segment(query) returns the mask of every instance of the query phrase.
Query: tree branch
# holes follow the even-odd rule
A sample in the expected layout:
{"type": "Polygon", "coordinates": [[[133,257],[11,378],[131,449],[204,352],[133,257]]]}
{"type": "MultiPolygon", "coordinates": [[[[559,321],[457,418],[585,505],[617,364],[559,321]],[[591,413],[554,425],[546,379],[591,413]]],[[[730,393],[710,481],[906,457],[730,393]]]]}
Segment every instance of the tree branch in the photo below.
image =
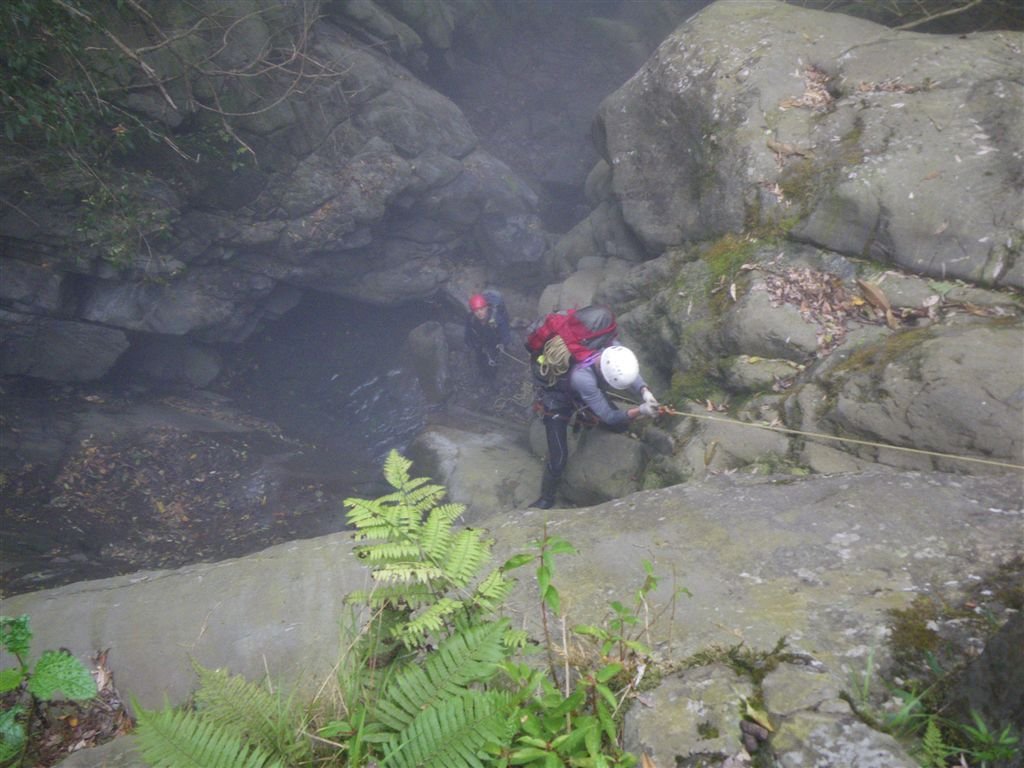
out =
{"type": "Polygon", "coordinates": [[[971,8],[980,4],[983,0],[970,0],[967,4],[963,6],[948,9],[939,13],[931,14],[922,8],[925,16],[921,18],[893,28],[899,31],[909,30],[940,18],[963,13],[971,8]]]}

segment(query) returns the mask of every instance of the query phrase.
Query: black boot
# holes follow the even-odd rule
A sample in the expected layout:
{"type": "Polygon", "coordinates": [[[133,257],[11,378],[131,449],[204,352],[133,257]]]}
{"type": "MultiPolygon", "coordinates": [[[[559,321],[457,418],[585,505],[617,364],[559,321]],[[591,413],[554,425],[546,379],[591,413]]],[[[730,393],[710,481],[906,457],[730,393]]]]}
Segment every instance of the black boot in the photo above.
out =
{"type": "Polygon", "coordinates": [[[530,508],[549,509],[554,506],[557,487],[559,482],[559,478],[553,476],[549,468],[546,465],[542,481],[541,496],[534,502],[530,506],[530,508]]]}

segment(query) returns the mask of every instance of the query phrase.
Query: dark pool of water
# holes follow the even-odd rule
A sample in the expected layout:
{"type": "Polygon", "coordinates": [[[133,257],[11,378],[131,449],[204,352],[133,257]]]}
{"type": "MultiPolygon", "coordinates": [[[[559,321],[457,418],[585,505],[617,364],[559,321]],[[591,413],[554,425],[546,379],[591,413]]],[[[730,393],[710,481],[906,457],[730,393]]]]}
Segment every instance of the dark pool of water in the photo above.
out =
{"type": "Polygon", "coordinates": [[[406,367],[400,351],[409,332],[421,323],[439,318],[439,308],[422,303],[399,309],[356,304],[328,296],[314,294],[267,329],[253,336],[231,356],[230,364],[236,369],[225,392],[248,410],[277,422],[284,430],[343,455],[379,460],[392,448],[402,448],[423,427],[426,407],[414,375],[406,367]]]}
{"type": "MultiPolygon", "coordinates": [[[[391,449],[403,450],[425,425],[429,411],[414,375],[408,371],[400,353],[409,331],[426,320],[441,319],[438,309],[425,304],[397,310],[356,304],[311,294],[302,304],[236,348],[224,350],[224,375],[205,392],[170,399],[153,393],[127,395],[116,387],[26,387],[6,393],[4,411],[25,409],[24,425],[44,435],[60,423],[69,442],[65,455],[52,466],[5,457],[0,515],[0,593],[11,594],[131,572],[245,555],[277,543],[345,529],[345,497],[373,498],[388,490],[382,479],[382,460],[391,449]],[[162,417],[115,438],[69,438],[66,425],[81,424],[85,408],[101,414],[101,421],[121,424],[150,407],[160,406],[162,417]],[[198,430],[189,420],[197,410],[226,423],[251,417],[256,426],[238,431],[198,430]]],[[[17,414],[5,412],[5,428],[21,428],[17,414]]]]}

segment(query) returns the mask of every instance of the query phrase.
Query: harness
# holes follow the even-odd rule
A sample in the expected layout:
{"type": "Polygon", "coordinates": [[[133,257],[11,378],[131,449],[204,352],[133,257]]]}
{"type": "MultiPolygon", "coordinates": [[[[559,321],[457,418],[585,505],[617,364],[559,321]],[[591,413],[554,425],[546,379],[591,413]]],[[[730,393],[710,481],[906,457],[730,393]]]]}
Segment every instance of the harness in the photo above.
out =
{"type": "Polygon", "coordinates": [[[600,357],[600,351],[595,352],[584,360],[573,365],[572,355],[560,337],[556,336],[545,343],[544,352],[534,362],[534,372],[539,381],[536,391],[537,396],[533,404],[533,411],[543,417],[565,421],[576,431],[583,427],[594,427],[600,425],[600,420],[593,411],[576,397],[569,384],[569,376],[574,369],[593,366],[600,357]],[[566,401],[567,408],[553,409],[545,406],[543,395],[545,391],[563,395],[566,401]],[[552,357],[547,357],[550,350],[552,357]]]}

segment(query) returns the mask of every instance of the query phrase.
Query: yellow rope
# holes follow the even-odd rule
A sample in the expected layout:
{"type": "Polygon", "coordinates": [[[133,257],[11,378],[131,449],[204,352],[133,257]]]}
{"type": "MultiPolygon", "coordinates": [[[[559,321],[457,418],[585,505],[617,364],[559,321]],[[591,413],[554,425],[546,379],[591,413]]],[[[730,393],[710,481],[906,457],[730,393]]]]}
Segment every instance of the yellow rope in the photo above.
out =
{"type": "Polygon", "coordinates": [[[568,371],[572,360],[570,351],[562,337],[555,335],[545,343],[542,355],[537,359],[539,375],[547,382],[549,386],[554,384],[557,379],[568,371]]]}
{"type": "Polygon", "coordinates": [[[506,406],[511,405],[525,409],[531,405],[534,399],[533,387],[528,381],[524,381],[521,385],[519,391],[511,395],[505,395],[497,397],[493,404],[494,411],[499,411],[506,406]]]}
{"type": "MultiPolygon", "coordinates": [[[[819,439],[851,443],[872,447],[905,452],[958,461],[970,462],[1024,471],[1024,465],[975,457],[964,456],[888,444],[878,442],[800,430],[750,422],[745,422],[734,419],[694,413],[674,411],[671,415],[675,415],[720,422],[819,439]]],[[[630,405],[639,405],[628,399],[615,395],[616,398],[630,405]]],[[[518,358],[506,352],[505,354],[521,364],[528,365],[518,358]]],[[[548,351],[545,345],[545,358],[548,351]]],[[[540,373],[545,373],[543,366],[540,373]]]]}
{"type": "MultiPolygon", "coordinates": [[[[878,442],[800,430],[752,422],[745,422],[730,418],[677,411],[673,409],[669,415],[675,415],[725,423],[814,438],[859,444],[866,446],[926,455],[945,459],[977,463],[1024,471],[1024,465],[975,457],[963,456],[939,452],[893,445],[878,442]]],[[[625,398],[617,398],[632,405],[637,405],[625,398]]]]}

